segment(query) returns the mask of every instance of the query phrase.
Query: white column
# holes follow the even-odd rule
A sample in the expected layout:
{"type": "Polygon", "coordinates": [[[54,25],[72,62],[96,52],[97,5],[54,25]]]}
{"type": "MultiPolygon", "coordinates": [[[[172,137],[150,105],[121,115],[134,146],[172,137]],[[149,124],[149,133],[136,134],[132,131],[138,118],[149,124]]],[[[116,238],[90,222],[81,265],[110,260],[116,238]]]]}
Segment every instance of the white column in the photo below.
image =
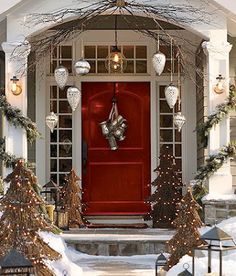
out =
{"type": "MultiPolygon", "coordinates": [[[[212,114],[215,110],[216,105],[224,102],[229,93],[228,87],[229,83],[229,53],[233,45],[225,41],[210,41],[208,42],[203,42],[202,45],[204,51],[207,56],[207,72],[206,77],[207,79],[206,84],[208,92],[208,115],[212,114]],[[217,82],[216,78],[220,73],[225,79],[226,91],[221,94],[216,94],[214,91],[214,87],[217,82]]],[[[233,193],[232,188],[232,177],[230,169],[230,161],[228,161],[209,179],[209,194],[212,195],[214,194],[219,195],[228,195],[233,193]]],[[[222,146],[227,145],[230,141],[230,124],[229,117],[227,117],[219,124],[210,131],[208,143],[208,151],[209,155],[217,153],[222,146]]]]}
{"type": "MultiPolygon", "coordinates": [[[[7,101],[13,106],[17,107],[21,110],[24,115],[27,115],[27,58],[30,51],[30,43],[25,43],[23,44],[19,42],[3,42],[2,47],[5,53],[5,64],[6,62],[5,71],[5,88],[7,101]],[[11,89],[11,83],[10,79],[14,76],[18,76],[16,77],[19,78],[19,83],[22,88],[22,93],[16,96],[12,94],[11,89]]],[[[21,157],[27,160],[27,139],[25,130],[21,128],[22,127],[17,128],[8,123],[8,121],[4,118],[3,129],[3,135],[6,140],[6,152],[13,154],[17,157],[21,157]]],[[[8,173],[8,169],[4,173],[8,173]]]]}

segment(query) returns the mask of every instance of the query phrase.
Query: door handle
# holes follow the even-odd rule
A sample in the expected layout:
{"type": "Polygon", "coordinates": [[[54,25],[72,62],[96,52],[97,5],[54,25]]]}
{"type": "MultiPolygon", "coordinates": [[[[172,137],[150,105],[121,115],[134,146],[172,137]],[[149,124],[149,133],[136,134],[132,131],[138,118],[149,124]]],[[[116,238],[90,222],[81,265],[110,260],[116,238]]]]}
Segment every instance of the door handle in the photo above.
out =
{"type": "Polygon", "coordinates": [[[88,145],[86,141],[87,140],[83,140],[82,145],[82,160],[83,170],[85,174],[86,172],[87,165],[88,155],[88,145]]]}

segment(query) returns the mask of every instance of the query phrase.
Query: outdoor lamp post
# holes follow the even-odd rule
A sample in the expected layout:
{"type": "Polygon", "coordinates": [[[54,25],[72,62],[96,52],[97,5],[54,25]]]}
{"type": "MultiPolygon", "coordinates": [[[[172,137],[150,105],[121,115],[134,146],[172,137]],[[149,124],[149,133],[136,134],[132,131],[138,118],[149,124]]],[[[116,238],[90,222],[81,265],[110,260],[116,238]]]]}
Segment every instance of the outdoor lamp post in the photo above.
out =
{"type": "Polygon", "coordinates": [[[11,249],[9,253],[1,258],[0,259],[0,275],[4,275],[8,276],[12,275],[27,276],[31,276],[36,275],[35,270],[31,262],[15,249],[13,249],[15,248],[11,249]]]}
{"type": "Polygon", "coordinates": [[[223,262],[222,264],[223,258],[223,252],[226,252],[232,250],[236,250],[236,246],[235,242],[232,237],[216,226],[214,226],[214,227],[203,235],[202,234],[201,238],[204,243],[205,244],[193,249],[193,256],[192,260],[193,264],[193,276],[195,275],[195,251],[197,250],[201,250],[208,251],[208,273],[204,276],[210,275],[208,276],[212,275],[223,276],[223,262]],[[211,260],[212,258],[212,252],[218,252],[219,254],[219,274],[211,274],[212,272],[211,260]]]}
{"type": "Polygon", "coordinates": [[[167,264],[167,259],[164,255],[162,251],[161,253],[157,258],[155,264],[155,276],[164,276],[166,275],[166,271],[162,268],[167,264]]]}

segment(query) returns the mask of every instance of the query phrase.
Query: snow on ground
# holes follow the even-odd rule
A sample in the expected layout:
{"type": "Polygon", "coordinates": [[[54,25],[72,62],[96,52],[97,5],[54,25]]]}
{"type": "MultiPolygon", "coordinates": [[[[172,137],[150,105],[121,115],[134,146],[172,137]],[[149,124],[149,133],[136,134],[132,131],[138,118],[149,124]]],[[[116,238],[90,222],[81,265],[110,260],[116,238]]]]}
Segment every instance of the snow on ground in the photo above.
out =
{"type": "MultiPolygon", "coordinates": [[[[61,260],[49,262],[49,266],[54,270],[57,276],[110,276],[114,275],[119,276],[154,276],[154,268],[157,255],[133,256],[129,257],[121,256],[93,256],[81,253],[71,248],[66,246],[61,236],[56,235],[49,233],[41,232],[40,234],[49,245],[63,255],[61,260]]],[[[229,276],[236,276],[235,266],[236,268],[236,251],[232,251],[223,256],[223,274],[229,276]]],[[[189,266],[189,271],[192,272],[192,257],[185,255],[180,261],[180,263],[173,267],[167,274],[167,276],[175,276],[184,270],[183,265],[187,263],[189,266]]],[[[224,221],[218,225],[223,230],[230,235],[236,240],[236,217],[224,221]]],[[[195,259],[195,276],[204,276],[207,272],[207,257],[203,256],[195,259]]],[[[214,272],[218,272],[219,265],[217,255],[213,253],[212,266],[214,272]]],[[[201,234],[210,229],[208,226],[201,229],[201,234]]]]}

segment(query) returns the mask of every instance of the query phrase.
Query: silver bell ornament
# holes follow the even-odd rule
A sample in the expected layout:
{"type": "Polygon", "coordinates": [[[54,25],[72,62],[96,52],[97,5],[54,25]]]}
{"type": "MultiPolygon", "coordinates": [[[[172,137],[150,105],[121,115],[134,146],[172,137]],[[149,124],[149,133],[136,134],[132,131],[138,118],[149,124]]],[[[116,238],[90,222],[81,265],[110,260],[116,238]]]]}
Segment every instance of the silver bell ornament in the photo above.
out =
{"type": "Polygon", "coordinates": [[[80,75],[84,75],[88,74],[91,68],[90,64],[89,63],[89,62],[82,58],[80,59],[79,60],[75,62],[74,66],[76,73],[76,74],[80,75]]]}
{"type": "Polygon", "coordinates": [[[76,86],[72,86],[67,89],[67,99],[73,111],[75,111],[75,110],[77,107],[80,101],[81,97],[81,92],[76,86]]]}
{"type": "Polygon", "coordinates": [[[153,55],[152,62],[154,68],[156,72],[159,76],[161,75],[164,69],[166,62],[166,56],[161,52],[159,51],[153,55]]]}
{"type": "Polygon", "coordinates": [[[171,109],[174,107],[177,101],[179,94],[179,90],[176,86],[171,83],[171,84],[168,85],[165,89],[165,97],[168,104],[171,109]]]}
{"type": "Polygon", "coordinates": [[[109,128],[108,121],[104,121],[100,123],[101,131],[102,129],[102,133],[106,138],[110,133],[110,129],[109,128]]]}
{"type": "Polygon", "coordinates": [[[58,121],[58,116],[53,112],[51,112],[51,114],[47,116],[46,117],[46,123],[49,128],[51,131],[52,134],[54,130],[57,125],[58,121]]]}
{"type": "Polygon", "coordinates": [[[179,132],[180,132],[182,128],[186,121],[186,120],[185,116],[180,113],[182,112],[177,112],[174,116],[174,120],[173,118],[174,124],[177,128],[179,132]]]}
{"type": "Polygon", "coordinates": [[[54,75],[56,82],[60,89],[63,89],[65,86],[67,82],[69,74],[68,69],[62,65],[60,65],[55,69],[54,74],[54,75]]]}
{"type": "Polygon", "coordinates": [[[108,136],[108,140],[109,144],[111,150],[114,151],[118,149],[118,148],[115,137],[112,135],[110,136],[108,136]]]}

